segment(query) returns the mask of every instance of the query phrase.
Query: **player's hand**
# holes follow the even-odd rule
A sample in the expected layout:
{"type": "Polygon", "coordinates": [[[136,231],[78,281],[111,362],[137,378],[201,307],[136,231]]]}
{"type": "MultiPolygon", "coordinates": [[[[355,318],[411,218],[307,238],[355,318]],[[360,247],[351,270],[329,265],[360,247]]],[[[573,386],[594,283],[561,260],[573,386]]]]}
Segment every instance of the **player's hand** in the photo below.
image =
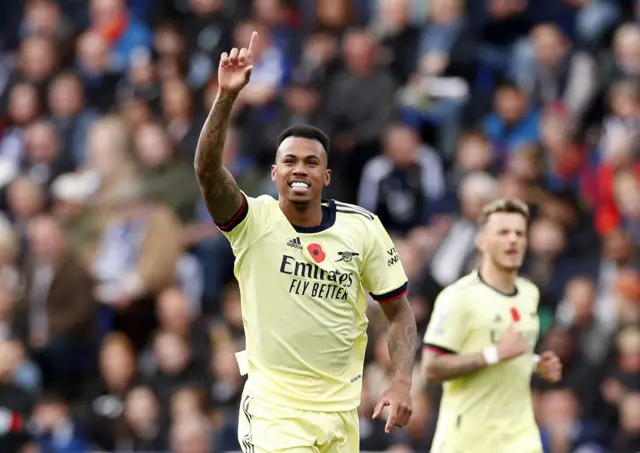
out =
{"type": "Polygon", "coordinates": [[[378,401],[374,409],[372,419],[378,419],[385,407],[389,407],[389,413],[385,427],[385,432],[390,433],[393,427],[402,427],[406,425],[411,417],[412,411],[411,386],[406,383],[397,381],[393,381],[388,389],[383,394],[378,401]]]}
{"type": "Polygon", "coordinates": [[[515,331],[514,326],[510,325],[507,329],[497,345],[498,356],[501,361],[513,359],[525,353],[529,347],[521,333],[515,331]]]}
{"type": "Polygon", "coordinates": [[[218,86],[219,90],[232,92],[233,93],[238,93],[246,86],[250,79],[251,72],[253,68],[253,54],[258,38],[258,32],[253,32],[248,48],[239,49],[234,47],[229,53],[225,52],[221,55],[218,72],[218,86]]]}
{"type": "Polygon", "coordinates": [[[540,356],[540,360],[538,364],[538,370],[540,375],[545,379],[550,382],[555,383],[559,382],[562,376],[562,364],[557,356],[554,352],[550,351],[544,351],[540,356]]]}

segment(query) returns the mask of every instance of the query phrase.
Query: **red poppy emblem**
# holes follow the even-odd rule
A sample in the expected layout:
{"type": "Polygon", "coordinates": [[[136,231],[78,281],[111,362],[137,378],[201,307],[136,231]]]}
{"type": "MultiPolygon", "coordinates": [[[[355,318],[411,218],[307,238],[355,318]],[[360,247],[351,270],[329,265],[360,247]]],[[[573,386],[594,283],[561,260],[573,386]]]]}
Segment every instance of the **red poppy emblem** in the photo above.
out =
{"type": "Polygon", "coordinates": [[[313,259],[316,263],[320,263],[325,260],[326,256],[326,255],[322,248],[319,244],[313,243],[308,245],[307,249],[313,259]]]}
{"type": "Polygon", "coordinates": [[[518,311],[515,307],[512,307],[510,310],[511,316],[513,321],[515,322],[519,322],[520,320],[520,315],[518,311]]]}

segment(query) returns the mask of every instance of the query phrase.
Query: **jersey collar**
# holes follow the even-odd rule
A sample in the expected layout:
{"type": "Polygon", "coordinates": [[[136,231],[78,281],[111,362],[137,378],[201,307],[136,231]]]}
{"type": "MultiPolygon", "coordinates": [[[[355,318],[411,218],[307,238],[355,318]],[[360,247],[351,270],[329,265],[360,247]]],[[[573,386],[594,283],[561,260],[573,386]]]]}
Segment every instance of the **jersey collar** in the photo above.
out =
{"type": "Polygon", "coordinates": [[[320,225],[309,227],[297,226],[292,224],[292,226],[296,232],[304,234],[317,233],[324,231],[330,228],[334,225],[336,218],[336,208],[334,200],[328,200],[322,199],[322,220],[320,225]]]}
{"type": "Polygon", "coordinates": [[[517,295],[518,291],[517,284],[512,292],[506,293],[491,285],[486,282],[483,278],[479,269],[478,269],[475,271],[481,283],[482,283],[493,290],[502,295],[508,297],[513,297],[517,295]]]}

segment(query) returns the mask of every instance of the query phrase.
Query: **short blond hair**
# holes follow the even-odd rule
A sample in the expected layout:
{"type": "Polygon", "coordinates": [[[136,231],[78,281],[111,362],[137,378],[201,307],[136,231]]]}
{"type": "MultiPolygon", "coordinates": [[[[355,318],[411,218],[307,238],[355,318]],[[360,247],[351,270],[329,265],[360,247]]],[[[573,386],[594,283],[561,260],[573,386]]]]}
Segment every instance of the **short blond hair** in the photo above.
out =
{"type": "Polygon", "coordinates": [[[480,225],[485,225],[490,217],[492,215],[498,213],[513,213],[522,215],[528,223],[530,219],[530,212],[528,206],[522,201],[516,198],[502,198],[485,205],[479,218],[480,225]]]}

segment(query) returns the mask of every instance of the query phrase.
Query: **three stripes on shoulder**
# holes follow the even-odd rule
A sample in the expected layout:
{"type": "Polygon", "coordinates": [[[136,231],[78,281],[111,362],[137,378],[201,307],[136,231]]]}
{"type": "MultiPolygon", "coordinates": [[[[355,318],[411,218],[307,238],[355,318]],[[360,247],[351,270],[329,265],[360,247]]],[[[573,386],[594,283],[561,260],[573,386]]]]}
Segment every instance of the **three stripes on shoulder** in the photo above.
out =
{"type": "Polygon", "coordinates": [[[353,214],[360,215],[370,220],[374,220],[374,214],[367,210],[359,206],[346,203],[339,202],[335,201],[336,209],[336,213],[353,214]]]}

